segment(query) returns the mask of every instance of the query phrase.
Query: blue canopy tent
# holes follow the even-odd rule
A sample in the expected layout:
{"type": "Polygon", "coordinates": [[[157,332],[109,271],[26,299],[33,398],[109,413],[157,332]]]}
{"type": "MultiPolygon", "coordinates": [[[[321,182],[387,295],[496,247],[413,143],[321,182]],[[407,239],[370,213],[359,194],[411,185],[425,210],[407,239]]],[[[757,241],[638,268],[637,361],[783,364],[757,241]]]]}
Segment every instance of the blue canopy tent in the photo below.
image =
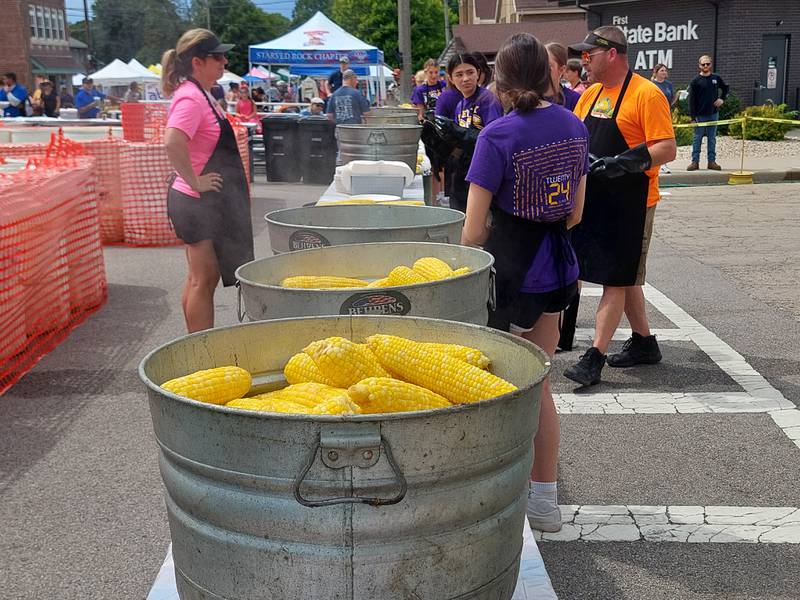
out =
{"type": "Polygon", "coordinates": [[[287,66],[291,74],[300,74],[299,70],[311,68],[316,69],[315,73],[303,72],[302,74],[315,74],[319,75],[328,74],[338,67],[340,58],[345,56],[349,59],[351,67],[358,71],[363,67],[367,73],[370,66],[376,67],[378,87],[378,103],[382,103],[386,96],[385,71],[382,67],[384,58],[382,51],[354,37],[328,18],[322,12],[318,12],[304,24],[285,35],[268,42],[249,46],[249,55],[250,69],[254,65],[267,65],[271,71],[273,65],[287,66]]]}

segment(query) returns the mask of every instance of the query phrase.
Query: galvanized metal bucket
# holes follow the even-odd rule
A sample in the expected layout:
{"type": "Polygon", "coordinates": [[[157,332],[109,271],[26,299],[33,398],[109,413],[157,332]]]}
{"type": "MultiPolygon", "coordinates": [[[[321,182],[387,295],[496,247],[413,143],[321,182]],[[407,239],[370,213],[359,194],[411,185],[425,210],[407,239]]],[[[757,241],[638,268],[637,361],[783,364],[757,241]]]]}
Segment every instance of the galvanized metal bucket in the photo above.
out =
{"type": "Polygon", "coordinates": [[[335,205],[305,207],[286,209],[271,212],[266,215],[271,246],[275,254],[306,249],[357,243],[404,241],[422,241],[456,244],[460,242],[461,232],[465,215],[459,211],[440,207],[371,205],[335,205]]]}
{"type": "Polygon", "coordinates": [[[405,162],[412,170],[416,172],[416,160],[422,128],[419,124],[403,124],[365,125],[353,124],[355,125],[336,125],[341,160],[343,164],[356,160],[392,160],[405,162]]]}
{"type": "Polygon", "coordinates": [[[386,124],[398,124],[419,125],[418,111],[415,109],[410,109],[394,107],[377,107],[371,109],[369,113],[364,116],[365,123],[369,125],[386,124]]]}
{"type": "Polygon", "coordinates": [[[139,374],[146,386],[165,488],[178,591],[182,600],[335,600],[453,599],[509,600],[514,592],[519,567],[529,474],[532,462],[532,441],[538,426],[540,387],[550,365],[542,351],[520,338],[478,326],[413,317],[320,317],[257,322],[207,331],[180,338],[153,351],[140,363],[139,374]],[[433,411],[341,417],[260,413],[206,404],[177,397],[158,387],[163,381],[201,369],[236,364],[264,378],[281,369],[290,356],[315,339],[336,335],[358,340],[379,332],[429,341],[462,343],[480,348],[493,359],[493,371],[520,387],[518,391],[488,401],[433,411]]]}
{"type": "Polygon", "coordinates": [[[437,318],[486,325],[488,318],[487,302],[493,299],[492,255],[480,249],[457,245],[413,242],[344,245],[283,254],[253,261],[239,267],[236,272],[239,289],[238,315],[240,323],[246,318],[254,320],[323,315],[411,315],[437,318]],[[471,272],[461,277],[412,285],[383,288],[339,289],[294,289],[281,287],[280,283],[284,278],[297,275],[329,275],[373,279],[385,277],[391,269],[400,264],[411,266],[418,258],[434,256],[448,263],[452,268],[469,267],[471,272]]]}

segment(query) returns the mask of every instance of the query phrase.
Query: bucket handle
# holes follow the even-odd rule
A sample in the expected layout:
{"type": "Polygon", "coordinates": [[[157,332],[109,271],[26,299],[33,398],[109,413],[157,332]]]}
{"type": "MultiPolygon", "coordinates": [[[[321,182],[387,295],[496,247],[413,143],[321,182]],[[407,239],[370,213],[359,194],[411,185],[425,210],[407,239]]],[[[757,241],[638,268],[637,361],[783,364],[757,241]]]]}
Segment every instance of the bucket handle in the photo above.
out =
{"type": "Polygon", "coordinates": [[[246,316],[247,316],[243,301],[241,286],[241,281],[236,281],[235,285],[237,293],[237,317],[239,323],[243,323],[246,316]]]}
{"type": "Polygon", "coordinates": [[[494,266],[491,266],[489,274],[489,291],[488,306],[490,311],[495,311],[497,302],[496,301],[496,270],[494,266]]]}
{"type": "Polygon", "coordinates": [[[439,232],[435,231],[431,232],[429,229],[426,234],[427,241],[438,243],[450,243],[449,235],[445,232],[439,232]]]}
{"type": "Polygon", "coordinates": [[[295,479],[293,485],[294,498],[302,505],[308,507],[318,507],[342,504],[367,504],[373,506],[390,505],[398,503],[405,497],[407,490],[407,482],[400,468],[394,458],[388,441],[380,433],[380,424],[350,423],[343,423],[334,427],[323,429],[305,467],[295,479]],[[369,468],[378,463],[381,452],[385,454],[399,488],[394,496],[387,498],[359,496],[355,494],[350,496],[327,498],[315,500],[309,499],[302,495],[300,488],[306,476],[316,461],[318,453],[324,465],[332,469],[339,469],[347,467],[369,468]]]}

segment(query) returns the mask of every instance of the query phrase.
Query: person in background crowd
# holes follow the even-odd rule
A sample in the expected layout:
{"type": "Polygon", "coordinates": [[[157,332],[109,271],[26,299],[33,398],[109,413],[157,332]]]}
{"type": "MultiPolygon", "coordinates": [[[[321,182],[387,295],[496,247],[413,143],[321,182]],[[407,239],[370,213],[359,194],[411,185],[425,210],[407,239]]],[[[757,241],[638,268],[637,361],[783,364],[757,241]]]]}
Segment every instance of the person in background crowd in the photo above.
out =
{"type": "Polygon", "coordinates": [[[300,96],[303,102],[309,102],[313,98],[318,96],[318,87],[316,81],[311,77],[307,75],[300,83],[300,96]]]}
{"type": "Polygon", "coordinates": [[[67,90],[66,86],[62,86],[60,93],[60,104],[61,108],[74,108],[74,99],[72,95],[67,90]]]}
{"type": "Polygon", "coordinates": [[[0,101],[5,101],[10,104],[4,109],[4,117],[19,117],[28,116],[26,106],[30,106],[30,102],[26,88],[18,83],[15,72],[6,72],[2,78],[2,86],[0,86],[0,101]]]}
{"type": "Polygon", "coordinates": [[[253,101],[257,103],[257,104],[265,101],[265,93],[262,87],[257,87],[253,89],[251,94],[253,101]]]}
{"type": "Polygon", "coordinates": [[[449,61],[447,69],[448,76],[463,97],[456,107],[455,121],[441,116],[436,117],[437,132],[444,141],[452,145],[456,152],[451,154],[446,172],[450,203],[450,207],[465,212],[467,203],[468,185],[465,178],[469,168],[478,135],[485,126],[503,115],[503,108],[496,96],[478,83],[481,75],[480,67],[481,61],[473,54],[457,55],[449,61]]]}
{"type": "Polygon", "coordinates": [[[42,85],[44,81],[47,81],[46,77],[39,75],[35,75],[34,81],[33,91],[30,97],[32,112],[33,116],[43,116],[43,106],[41,101],[42,89],[42,85]]]}
{"type": "Polygon", "coordinates": [[[212,86],[210,90],[210,94],[217,102],[219,106],[224,112],[228,112],[229,108],[227,102],[225,98],[225,92],[223,86],[215,82],[212,86]]]}
{"type": "Polygon", "coordinates": [[[319,97],[315,97],[310,100],[310,106],[300,111],[300,116],[304,117],[309,116],[315,116],[322,115],[324,111],[325,102],[319,97]]]}
{"type": "Polygon", "coordinates": [[[134,81],[130,83],[129,88],[126,92],[123,99],[124,102],[141,102],[142,96],[138,83],[134,81]]]}
{"type": "Polygon", "coordinates": [[[327,81],[328,91],[330,96],[343,86],[343,75],[349,68],[350,62],[348,56],[342,56],[339,60],[340,69],[339,70],[332,72],[327,81]]]}
{"type": "Polygon", "coordinates": [[[571,89],[580,95],[585,91],[586,87],[585,83],[581,79],[583,69],[579,59],[569,59],[566,65],[566,69],[564,73],[564,77],[571,89]]]}
{"type": "Polygon", "coordinates": [[[282,99],[282,95],[276,85],[273,84],[268,87],[267,93],[267,98],[268,102],[278,102],[282,99]]]}
{"type": "Polygon", "coordinates": [[[548,52],[553,82],[553,87],[547,101],[559,104],[572,111],[577,104],[580,95],[562,83],[567,63],[567,48],[561,44],[554,42],[550,42],[545,45],[548,52]]]}
{"type": "Polygon", "coordinates": [[[346,70],[343,74],[343,85],[329,98],[327,106],[328,118],[338,125],[343,124],[361,124],[363,120],[363,115],[369,113],[370,109],[369,102],[358,89],[358,78],[354,71],[346,70]]]}
{"type": "Polygon", "coordinates": [[[434,110],[439,97],[446,86],[445,82],[441,81],[439,77],[439,67],[434,59],[428,59],[424,65],[424,79],[413,91],[411,98],[411,103],[418,109],[420,121],[424,118],[424,113],[428,110],[434,110]]]}
{"type": "Polygon", "coordinates": [[[225,99],[227,103],[232,104],[236,104],[239,99],[239,93],[240,87],[239,83],[235,82],[230,82],[228,86],[229,88],[225,95],[225,99]]]}
{"type": "Polygon", "coordinates": [[[434,112],[436,116],[442,116],[454,121],[456,117],[456,107],[463,98],[463,96],[453,83],[448,76],[446,86],[442,91],[437,99],[436,107],[434,112]]]}
{"type": "Polygon", "coordinates": [[[295,104],[293,95],[287,91],[283,98],[284,104],[278,107],[275,112],[282,113],[299,113],[299,108],[295,104]]]}
{"type": "Polygon", "coordinates": [[[603,290],[597,313],[593,343],[577,363],[565,371],[565,377],[584,386],[598,383],[607,359],[606,352],[624,311],[633,331],[620,352],[607,358],[609,367],[628,367],[637,364],[656,364],[662,357],[655,336],[650,333],[642,287],[645,280],[647,254],[651,237],[655,207],[660,197],[658,186],[658,166],[675,158],[676,146],[669,106],[663,93],[648,80],[632,72],[628,64],[626,35],[619,27],[603,26],[588,34],[582,43],[570,48],[581,53],[584,67],[597,81],[581,96],[575,111],[589,130],[591,160],[582,222],[572,231],[572,242],[578,258],[581,280],[602,284],[603,290]]]}
{"type": "MultiPolygon", "coordinates": [[[[461,244],[483,247],[495,257],[497,303],[489,321],[490,326],[515,334],[536,343],[552,357],[558,337],[558,317],[577,291],[578,266],[566,231],[581,220],[588,164],[588,131],[582,122],[571,112],[544,99],[552,90],[552,74],[547,50],[534,36],[525,33],[512,36],[498,51],[495,64],[496,89],[504,105],[512,109],[508,114],[487,125],[479,136],[467,177],[470,184],[466,218],[461,244]],[[487,227],[487,216],[492,213],[492,227],[487,227]]],[[[554,533],[561,529],[561,515],[557,500],[557,469],[560,438],[559,421],[547,377],[543,383],[538,429],[534,442],[534,462],[530,478],[527,513],[531,528],[554,533]]]]}
{"type": "Polygon", "coordinates": [[[423,84],[425,80],[425,71],[421,69],[415,73],[412,84],[412,90],[418,86],[423,84]]]}
{"type": "Polygon", "coordinates": [[[61,106],[61,100],[59,96],[55,91],[53,83],[48,80],[46,80],[41,83],[41,88],[40,103],[43,115],[52,118],[58,117],[61,106]]]}
{"type": "Polygon", "coordinates": [[[241,120],[249,122],[258,122],[257,108],[253,100],[249,96],[249,91],[247,87],[240,87],[238,91],[238,99],[235,106],[235,113],[241,120]]]}
{"type": "Polygon", "coordinates": [[[82,119],[93,119],[99,116],[103,101],[107,95],[95,88],[92,79],[87,77],[82,80],[82,87],[78,92],[75,99],[75,103],[78,110],[78,116],[82,119]]]}
{"type": "Polygon", "coordinates": [[[186,243],[188,274],[183,292],[182,303],[187,329],[190,333],[214,327],[214,292],[221,277],[224,287],[235,284],[235,268],[254,259],[254,248],[248,185],[233,128],[209,92],[222,75],[227,61],[225,54],[233,45],[222,43],[211,31],[193,28],[182,35],[175,48],[167,51],[162,58],[162,85],[165,95],[172,98],[165,133],[165,145],[168,157],[176,172],[167,197],[168,215],[178,237],[186,243]]]}
{"type": "Polygon", "coordinates": [[[484,55],[480,52],[473,52],[472,55],[478,66],[479,75],[478,82],[478,86],[487,87],[492,81],[493,76],[492,69],[484,55]]]}
{"type": "MultiPolygon", "coordinates": [[[[719,109],[723,104],[729,92],[729,86],[724,82],[719,74],[712,72],[712,60],[710,56],[704,54],[699,60],[700,73],[690,82],[688,90],[689,113],[693,121],[699,123],[719,120],[719,109]]],[[[687,171],[698,170],[703,136],[707,137],[707,155],[708,159],[707,168],[713,170],[721,170],[721,166],[716,161],[716,141],[717,125],[695,127],[691,162],[687,167],[687,171]]]]}
{"type": "MultiPolygon", "coordinates": [[[[668,79],[668,70],[666,64],[660,63],[654,67],[651,79],[656,86],[663,92],[667,99],[671,108],[677,103],[678,98],[673,85],[668,79]]],[[[660,173],[669,174],[671,172],[667,164],[660,165],[660,173]]]]}

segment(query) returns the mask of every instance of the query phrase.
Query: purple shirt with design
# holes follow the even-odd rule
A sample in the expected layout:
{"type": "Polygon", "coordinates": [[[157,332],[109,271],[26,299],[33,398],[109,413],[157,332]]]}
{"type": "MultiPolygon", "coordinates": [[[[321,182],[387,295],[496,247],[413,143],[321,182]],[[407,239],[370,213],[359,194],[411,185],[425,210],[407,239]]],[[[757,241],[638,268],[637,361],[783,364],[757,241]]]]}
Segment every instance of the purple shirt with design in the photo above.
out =
{"type": "Polygon", "coordinates": [[[427,82],[415,87],[412,93],[411,100],[411,104],[418,104],[427,105],[428,100],[431,98],[438,100],[446,86],[446,83],[442,81],[438,81],[433,85],[429,85],[427,82]]]}
{"type": "MultiPolygon", "coordinates": [[[[572,113],[557,104],[524,113],[512,112],[488,125],[480,134],[466,180],[493,193],[493,205],[515,216],[541,222],[552,222],[563,220],[573,209],[575,196],[581,179],[588,171],[588,133],[584,124],[572,113]]],[[[547,292],[572,283],[578,279],[578,265],[571,247],[572,261],[556,261],[553,234],[547,233],[544,238],[524,281],[521,291],[529,293],[547,292]]]]}
{"type": "Polygon", "coordinates": [[[468,98],[464,98],[457,104],[455,114],[455,123],[463,127],[468,127],[472,126],[478,129],[482,129],[491,122],[503,116],[504,111],[502,105],[497,97],[490,91],[482,87],[478,87],[475,93],[468,98]]]}
{"type": "Polygon", "coordinates": [[[459,91],[453,87],[446,87],[441,93],[437,101],[435,111],[435,115],[441,115],[455,121],[456,107],[463,97],[459,91]]]}

